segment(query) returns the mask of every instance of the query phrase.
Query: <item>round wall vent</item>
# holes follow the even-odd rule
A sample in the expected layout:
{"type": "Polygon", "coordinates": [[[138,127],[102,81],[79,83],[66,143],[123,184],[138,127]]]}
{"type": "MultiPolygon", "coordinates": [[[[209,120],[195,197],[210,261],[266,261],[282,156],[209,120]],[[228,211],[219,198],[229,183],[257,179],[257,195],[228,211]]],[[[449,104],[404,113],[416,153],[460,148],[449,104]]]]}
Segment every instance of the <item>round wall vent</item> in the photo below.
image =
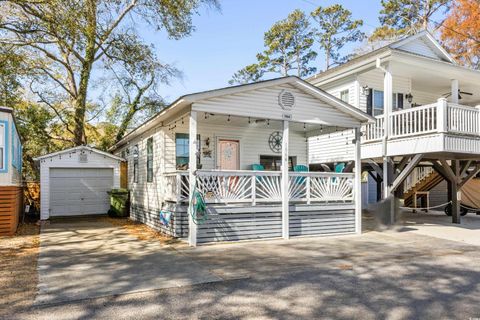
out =
{"type": "Polygon", "coordinates": [[[295,97],[293,93],[289,91],[285,90],[282,90],[280,93],[278,98],[279,100],[278,102],[281,107],[286,110],[290,110],[294,107],[295,103],[295,97]]]}

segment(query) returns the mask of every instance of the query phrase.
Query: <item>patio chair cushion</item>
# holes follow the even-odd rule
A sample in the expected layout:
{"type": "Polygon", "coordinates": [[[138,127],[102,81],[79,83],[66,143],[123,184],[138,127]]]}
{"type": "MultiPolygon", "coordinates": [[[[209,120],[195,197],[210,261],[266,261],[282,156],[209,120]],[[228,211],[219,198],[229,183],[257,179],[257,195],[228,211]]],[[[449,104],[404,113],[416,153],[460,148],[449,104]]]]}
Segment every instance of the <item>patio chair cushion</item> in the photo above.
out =
{"type": "Polygon", "coordinates": [[[309,168],[305,165],[295,165],[293,169],[294,172],[308,172],[309,170],[309,168]]]}
{"type": "Polygon", "coordinates": [[[252,170],[257,171],[264,171],[265,169],[263,165],[259,164],[252,164],[252,170]]]}
{"type": "Polygon", "coordinates": [[[335,172],[338,173],[342,173],[345,168],[345,163],[340,163],[336,165],[335,168],[335,172]]]}

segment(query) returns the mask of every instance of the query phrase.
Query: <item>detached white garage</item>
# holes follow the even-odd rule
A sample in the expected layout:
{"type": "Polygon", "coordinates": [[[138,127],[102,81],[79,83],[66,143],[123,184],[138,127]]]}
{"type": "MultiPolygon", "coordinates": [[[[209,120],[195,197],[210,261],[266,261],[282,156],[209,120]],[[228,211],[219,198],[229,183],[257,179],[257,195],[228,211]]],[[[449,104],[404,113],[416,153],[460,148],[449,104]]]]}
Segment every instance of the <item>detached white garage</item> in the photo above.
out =
{"type": "Polygon", "coordinates": [[[85,146],[81,146],[42,156],[35,159],[40,162],[40,198],[41,216],[42,220],[57,216],[75,216],[101,214],[107,213],[109,206],[109,197],[107,192],[114,188],[120,188],[120,166],[123,159],[105,152],[85,146]]]}

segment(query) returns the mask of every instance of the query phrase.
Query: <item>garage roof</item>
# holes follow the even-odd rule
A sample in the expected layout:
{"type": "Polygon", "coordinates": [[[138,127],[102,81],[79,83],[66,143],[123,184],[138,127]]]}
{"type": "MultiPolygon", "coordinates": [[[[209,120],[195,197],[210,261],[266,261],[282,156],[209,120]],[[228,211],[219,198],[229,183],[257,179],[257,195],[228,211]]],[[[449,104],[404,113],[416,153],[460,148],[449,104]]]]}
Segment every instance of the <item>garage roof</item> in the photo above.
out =
{"type": "Polygon", "coordinates": [[[79,146],[75,147],[56,152],[48,154],[34,158],[34,161],[38,161],[52,157],[68,153],[73,153],[79,151],[87,151],[92,152],[117,160],[121,161],[125,161],[126,160],[122,158],[106,152],[87,146],[79,146]]]}

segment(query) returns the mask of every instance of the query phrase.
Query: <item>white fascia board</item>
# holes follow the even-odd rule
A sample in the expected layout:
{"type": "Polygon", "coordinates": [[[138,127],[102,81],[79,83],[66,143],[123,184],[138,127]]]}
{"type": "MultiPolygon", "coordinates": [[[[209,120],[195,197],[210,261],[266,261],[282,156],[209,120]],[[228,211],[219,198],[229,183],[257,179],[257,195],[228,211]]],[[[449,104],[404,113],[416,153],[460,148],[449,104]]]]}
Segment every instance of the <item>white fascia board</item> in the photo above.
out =
{"type": "Polygon", "coordinates": [[[382,61],[382,62],[390,60],[391,52],[392,51],[388,50],[383,52],[364,60],[360,61],[357,63],[346,68],[342,68],[335,72],[324,77],[320,75],[318,78],[310,80],[310,83],[316,86],[321,86],[347,77],[353,75],[367,71],[367,70],[376,68],[376,61],[379,57],[382,61]]]}

